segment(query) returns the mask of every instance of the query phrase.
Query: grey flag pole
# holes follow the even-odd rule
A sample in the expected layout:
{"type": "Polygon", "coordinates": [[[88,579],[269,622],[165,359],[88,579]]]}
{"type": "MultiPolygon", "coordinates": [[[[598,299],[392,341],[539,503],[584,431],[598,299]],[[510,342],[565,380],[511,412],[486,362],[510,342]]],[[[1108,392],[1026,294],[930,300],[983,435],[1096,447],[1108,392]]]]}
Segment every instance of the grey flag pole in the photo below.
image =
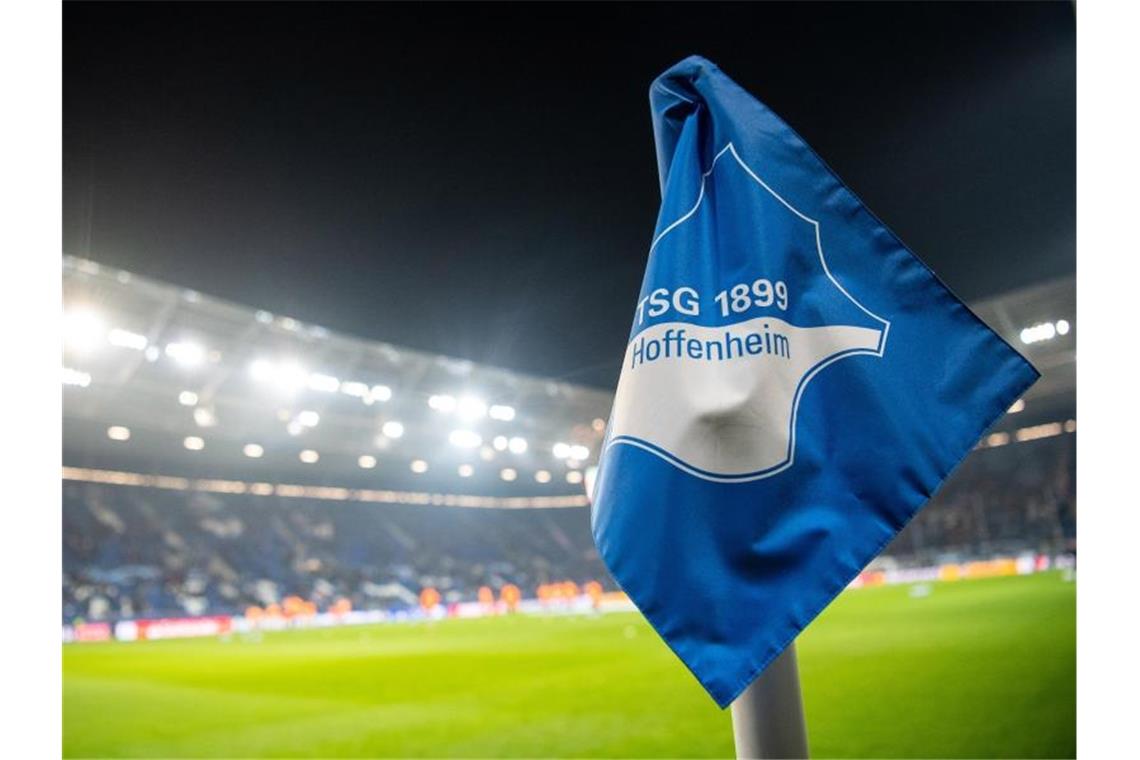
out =
{"type": "Polygon", "coordinates": [[[794,641],[762,673],[731,705],[735,748],[737,760],[770,760],[776,758],[808,758],[808,746],[794,641]]]}

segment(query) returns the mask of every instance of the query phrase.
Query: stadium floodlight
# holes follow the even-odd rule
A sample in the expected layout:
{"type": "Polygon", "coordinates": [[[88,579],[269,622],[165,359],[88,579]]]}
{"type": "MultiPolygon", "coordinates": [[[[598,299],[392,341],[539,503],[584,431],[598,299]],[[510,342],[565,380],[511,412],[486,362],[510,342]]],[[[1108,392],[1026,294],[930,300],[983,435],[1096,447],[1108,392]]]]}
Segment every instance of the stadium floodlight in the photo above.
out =
{"type": "Polygon", "coordinates": [[[299,436],[307,428],[296,420],[292,420],[286,425],[287,432],[292,436],[299,436]]]}
{"type": "Polygon", "coordinates": [[[299,454],[299,458],[302,463],[311,464],[318,462],[320,457],[317,451],[310,449],[304,449],[299,454]]]}
{"type": "Polygon", "coordinates": [[[262,324],[270,324],[273,320],[273,314],[264,310],[258,310],[255,314],[256,321],[262,324]]]}
{"type": "Polygon", "coordinates": [[[1050,322],[1045,322],[1022,329],[1020,333],[1020,338],[1022,343],[1028,345],[1053,339],[1057,333],[1056,326],[1050,322]]]}
{"type": "Polygon", "coordinates": [[[358,466],[364,469],[371,469],[375,467],[377,463],[376,457],[369,455],[361,455],[358,459],[358,466]]]}
{"type": "Polygon", "coordinates": [[[1063,430],[1067,433],[1072,433],[1076,432],[1077,425],[1075,419],[1068,419],[1064,424],[1063,430]]]}
{"type": "Polygon", "coordinates": [[[420,474],[427,472],[428,468],[428,464],[425,460],[417,459],[410,462],[410,468],[413,473],[420,474]]]}
{"type": "Polygon", "coordinates": [[[310,410],[304,410],[297,415],[296,420],[302,426],[310,428],[315,427],[320,423],[320,416],[316,411],[310,410]]]}
{"type": "Polygon", "coordinates": [[[1018,399],[1008,408],[1007,412],[1011,414],[1015,414],[1020,412],[1025,409],[1025,403],[1024,399],[1018,399]]]}
{"type": "Polygon", "coordinates": [[[500,471],[500,477],[503,481],[510,482],[517,480],[517,471],[512,468],[505,468],[500,471]]]}
{"type": "Polygon", "coordinates": [[[460,418],[466,421],[475,421],[487,415],[487,405],[483,400],[471,395],[467,395],[460,398],[457,403],[456,408],[457,413],[460,418]]]}
{"type": "Polygon", "coordinates": [[[257,381],[273,385],[280,392],[287,395],[292,395],[308,385],[310,375],[300,365],[292,361],[275,363],[265,359],[258,359],[251,363],[250,368],[251,376],[257,381]]]}
{"type": "Polygon", "coordinates": [[[250,366],[250,374],[256,380],[262,382],[267,382],[272,379],[274,372],[274,367],[273,363],[265,359],[257,359],[252,362],[250,366]]]}
{"type": "Polygon", "coordinates": [[[580,461],[583,461],[589,458],[590,454],[589,448],[583,445],[574,445],[570,447],[569,454],[569,458],[580,461]]]}
{"type": "Polygon", "coordinates": [[[112,426],[107,429],[107,437],[112,440],[121,442],[129,440],[131,435],[129,428],[122,426],[112,426]]]}
{"type": "Polygon", "coordinates": [[[492,444],[495,450],[499,451],[503,451],[507,450],[509,444],[508,437],[500,435],[493,438],[492,444]]]}
{"type": "Polygon", "coordinates": [[[180,392],[178,399],[180,404],[184,406],[195,406],[198,402],[199,399],[198,394],[192,391],[187,390],[180,392]]]}
{"type": "Polygon", "coordinates": [[[449,436],[449,441],[454,445],[463,448],[475,448],[481,445],[482,439],[480,435],[474,431],[463,429],[452,430],[449,436]]]}
{"type": "Polygon", "coordinates": [[[340,386],[340,381],[336,377],[320,373],[311,373],[308,378],[308,387],[314,391],[334,393],[338,391],[340,386]]]}
{"type": "Polygon", "coordinates": [[[1061,319],[1063,320],[1059,320],[1055,323],[1055,327],[1057,334],[1062,336],[1067,335],[1070,330],[1070,325],[1067,320],[1061,319]]]}
{"type": "Polygon", "coordinates": [[[109,332],[107,338],[109,343],[116,346],[140,351],[145,350],[148,344],[147,336],[122,329],[116,328],[109,332]]]}
{"type": "Polygon", "coordinates": [[[565,459],[571,457],[571,447],[569,444],[562,442],[557,442],[552,448],[553,457],[560,459],[565,459]]]}
{"type": "Polygon", "coordinates": [[[998,447],[1003,446],[1009,443],[1010,437],[1007,432],[996,432],[989,435],[986,439],[986,443],[988,447],[998,447]]]}
{"type": "Polygon", "coordinates": [[[510,452],[516,454],[521,454],[526,452],[528,448],[528,444],[525,438],[515,436],[510,438],[508,445],[510,452]]]}
{"type": "Polygon", "coordinates": [[[189,436],[184,439],[183,444],[186,449],[192,451],[199,451],[204,449],[205,443],[201,437],[195,436],[189,436]]]}
{"type": "Polygon", "coordinates": [[[145,357],[148,362],[153,363],[157,361],[161,353],[157,346],[148,346],[144,352],[145,357]]]}
{"type": "Polygon", "coordinates": [[[429,407],[436,411],[443,413],[449,413],[454,411],[456,407],[456,398],[447,394],[436,394],[429,397],[428,402],[429,407]]]}
{"type": "Polygon", "coordinates": [[[243,448],[243,453],[246,457],[253,458],[259,458],[263,456],[264,452],[263,447],[255,443],[248,443],[243,448]]]}
{"type": "Polygon", "coordinates": [[[484,461],[489,462],[493,460],[495,455],[495,451],[492,447],[484,445],[480,450],[480,458],[484,461]]]}
{"type": "Polygon", "coordinates": [[[340,384],[340,391],[346,395],[360,398],[364,398],[369,395],[370,390],[368,384],[357,381],[346,381],[340,384]]]}
{"type": "Polygon", "coordinates": [[[398,439],[402,437],[405,431],[404,426],[400,421],[390,420],[382,424],[381,431],[384,436],[390,439],[398,439]]]}
{"type": "Polygon", "coordinates": [[[70,368],[64,367],[62,373],[62,383],[65,385],[81,387],[87,387],[91,381],[91,377],[89,373],[84,372],[70,368]]]}
{"type": "Polygon", "coordinates": [[[105,334],[105,328],[102,319],[93,311],[86,309],[77,309],[66,313],[64,320],[64,335],[66,343],[70,348],[82,352],[90,351],[99,345],[105,334]]]}
{"type": "Polygon", "coordinates": [[[464,463],[457,468],[457,472],[459,476],[464,478],[471,477],[474,473],[474,468],[472,465],[464,463]]]}
{"type": "Polygon", "coordinates": [[[536,471],[534,477],[537,482],[543,484],[549,483],[551,480],[551,474],[548,470],[541,470],[536,471]]]}
{"type": "Polygon", "coordinates": [[[170,343],[166,345],[165,350],[166,355],[184,367],[194,367],[199,365],[204,361],[206,353],[202,346],[192,342],[183,341],[170,343]]]}
{"type": "Polygon", "coordinates": [[[488,411],[488,415],[493,419],[501,421],[512,421],[516,415],[516,411],[512,406],[506,405],[492,405],[488,411]]]}
{"type": "Polygon", "coordinates": [[[592,427],[594,431],[600,433],[604,432],[606,424],[605,420],[601,418],[595,418],[592,422],[592,427]]]}
{"type": "Polygon", "coordinates": [[[1063,430],[1063,425],[1059,422],[1052,422],[1018,429],[1015,433],[1015,439],[1019,442],[1023,442],[1060,435],[1063,430]]]}
{"type": "Polygon", "coordinates": [[[369,397],[376,401],[386,402],[392,398],[392,391],[390,387],[382,384],[378,384],[372,386],[369,392],[369,397]]]}
{"type": "Polygon", "coordinates": [[[572,484],[580,484],[583,480],[583,473],[578,470],[571,470],[566,473],[565,478],[567,483],[572,484]]]}
{"type": "Polygon", "coordinates": [[[196,424],[201,427],[213,427],[217,422],[214,413],[210,410],[204,407],[199,407],[194,410],[193,415],[196,424]]]}

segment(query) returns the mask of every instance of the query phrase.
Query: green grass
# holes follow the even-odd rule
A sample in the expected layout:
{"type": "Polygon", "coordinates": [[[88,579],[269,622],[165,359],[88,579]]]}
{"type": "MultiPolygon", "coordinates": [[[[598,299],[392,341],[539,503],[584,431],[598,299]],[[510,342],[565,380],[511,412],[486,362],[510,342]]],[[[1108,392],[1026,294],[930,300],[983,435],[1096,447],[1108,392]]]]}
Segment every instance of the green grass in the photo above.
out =
{"type": "MultiPolygon", "coordinates": [[[[507,618],[285,632],[265,635],[261,641],[242,638],[64,646],[64,753],[68,757],[303,756],[732,756],[730,713],[720,711],[638,615],[614,614],[596,618],[507,618]]],[[[909,587],[866,589],[844,593],[797,641],[812,754],[816,757],[1075,757],[1075,584],[1049,573],[1030,577],[934,584],[928,597],[911,597],[909,587]]]]}

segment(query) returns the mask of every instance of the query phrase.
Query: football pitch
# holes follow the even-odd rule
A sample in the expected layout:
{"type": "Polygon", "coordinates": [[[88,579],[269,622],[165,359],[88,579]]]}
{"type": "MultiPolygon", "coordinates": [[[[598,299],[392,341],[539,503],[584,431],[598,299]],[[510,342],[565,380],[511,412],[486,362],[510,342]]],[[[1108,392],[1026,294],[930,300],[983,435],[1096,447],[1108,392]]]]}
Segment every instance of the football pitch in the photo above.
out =
{"type": "MultiPolygon", "coordinates": [[[[64,755],[70,757],[209,757],[464,756],[723,757],[733,755],[730,713],[720,711],[638,614],[591,617],[516,617],[281,632],[252,637],[64,646],[64,755]]],[[[1054,571],[1033,576],[854,590],[844,593],[797,640],[812,757],[1075,757],[1076,584],[1054,571]]]]}

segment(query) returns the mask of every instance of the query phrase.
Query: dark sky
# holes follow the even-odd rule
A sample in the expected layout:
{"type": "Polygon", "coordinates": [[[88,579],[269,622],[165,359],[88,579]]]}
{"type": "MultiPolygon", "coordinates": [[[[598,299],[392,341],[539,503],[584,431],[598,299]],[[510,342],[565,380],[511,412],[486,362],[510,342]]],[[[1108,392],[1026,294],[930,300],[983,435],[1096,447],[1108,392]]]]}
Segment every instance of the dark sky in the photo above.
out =
{"type": "Polygon", "coordinates": [[[354,334],[605,387],[616,381],[659,201],[647,92],[652,77],[687,54],[703,54],[788,121],[887,224],[963,298],[974,299],[1073,272],[1075,264],[1075,24],[1072,3],[619,5],[171,4],[68,3],[64,7],[64,247],[74,254],[354,334]]]}

